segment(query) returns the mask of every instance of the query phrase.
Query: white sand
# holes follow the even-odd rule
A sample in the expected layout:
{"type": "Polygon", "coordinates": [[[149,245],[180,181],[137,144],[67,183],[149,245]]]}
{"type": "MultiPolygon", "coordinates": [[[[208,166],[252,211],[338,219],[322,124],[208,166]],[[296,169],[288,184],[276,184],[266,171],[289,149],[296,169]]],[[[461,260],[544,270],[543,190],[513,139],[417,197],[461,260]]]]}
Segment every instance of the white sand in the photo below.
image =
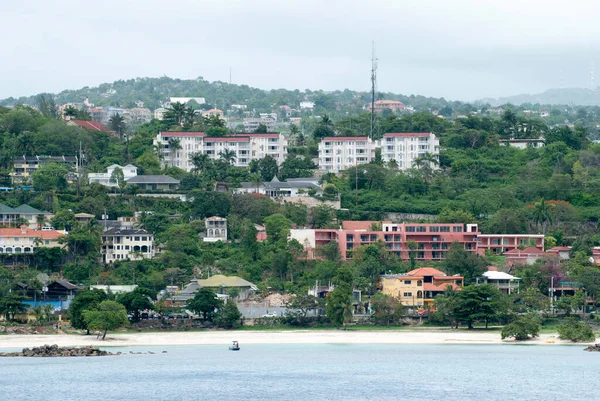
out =
{"type": "MultiPolygon", "coordinates": [[[[80,335],[4,335],[0,336],[0,348],[19,348],[39,346],[46,344],[56,344],[60,346],[83,346],[88,345],[105,346],[157,346],[180,345],[225,345],[235,339],[242,344],[515,344],[515,341],[501,341],[499,332],[475,332],[444,330],[434,331],[410,331],[406,330],[392,331],[363,331],[319,330],[311,331],[303,330],[301,331],[217,331],[195,332],[140,333],[132,334],[110,334],[105,341],[97,339],[95,335],[88,336],[80,335]]],[[[525,342],[529,344],[569,344],[557,339],[557,334],[542,334],[539,338],[525,342]]]]}

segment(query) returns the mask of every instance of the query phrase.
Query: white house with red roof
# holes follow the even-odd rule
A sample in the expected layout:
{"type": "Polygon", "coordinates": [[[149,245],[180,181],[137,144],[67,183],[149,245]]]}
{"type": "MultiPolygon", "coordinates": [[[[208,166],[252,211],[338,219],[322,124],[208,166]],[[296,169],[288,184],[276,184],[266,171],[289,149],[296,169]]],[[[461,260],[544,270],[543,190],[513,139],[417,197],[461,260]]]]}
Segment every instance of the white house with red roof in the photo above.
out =
{"type": "Polygon", "coordinates": [[[38,230],[32,229],[25,225],[18,228],[0,228],[0,254],[32,254],[37,247],[59,247],[64,248],[65,244],[60,243],[59,239],[67,234],[57,230],[38,230]]]}
{"type": "Polygon", "coordinates": [[[163,165],[178,167],[189,172],[194,168],[192,161],[193,155],[197,153],[206,154],[212,159],[219,159],[225,151],[233,151],[235,156],[232,164],[239,167],[247,167],[252,160],[258,160],[270,155],[279,165],[286,159],[288,142],[286,137],[278,133],[243,133],[222,137],[209,137],[203,132],[159,132],[153,143],[160,153],[163,165]],[[172,138],[179,141],[179,148],[173,150],[169,142],[172,138]]]}

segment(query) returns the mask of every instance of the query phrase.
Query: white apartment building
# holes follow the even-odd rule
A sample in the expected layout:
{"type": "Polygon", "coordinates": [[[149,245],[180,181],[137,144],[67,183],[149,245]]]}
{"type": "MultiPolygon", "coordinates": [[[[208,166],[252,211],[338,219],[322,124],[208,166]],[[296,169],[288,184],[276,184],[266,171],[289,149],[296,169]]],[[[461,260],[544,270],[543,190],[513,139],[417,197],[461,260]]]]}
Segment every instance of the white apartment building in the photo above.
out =
{"type": "Polygon", "coordinates": [[[439,157],[439,139],[432,133],[385,133],[381,142],[381,149],[382,161],[387,162],[394,160],[398,164],[398,169],[402,170],[414,167],[414,160],[419,157],[422,157],[429,153],[439,157]]]}
{"type": "Polygon", "coordinates": [[[155,256],[154,235],[144,230],[137,230],[112,228],[102,234],[102,258],[104,263],[113,263],[120,260],[140,260],[146,258],[152,258],[155,256]]]}
{"type": "Polygon", "coordinates": [[[324,137],[318,145],[319,159],[319,169],[328,172],[336,173],[342,171],[360,164],[367,164],[374,160],[376,148],[378,147],[377,141],[373,141],[366,137],[324,137]]]}
{"type": "Polygon", "coordinates": [[[286,137],[278,133],[245,133],[222,137],[208,137],[202,132],[160,132],[155,139],[154,143],[160,153],[163,165],[178,167],[189,172],[193,169],[192,156],[196,153],[201,153],[209,155],[211,159],[219,159],[224,151],[229,150],[235,153],[234,165],[240,167],[247,167],[251,161],[261,159],[267,156],[271,156],[280,164],[286,159],[288,142],[286,137]],[[180,149],[170,149],[169,139],[179,139],[180,149]]]}
{"type": "Polygon", "coordinates": [[[276,129],[277,123],[277,119],[269,115],[268,116],[257,118],[243,118],[244,131],[247,133],[254,133],[261,123],[266,126],[268,132],[272,132],[276,129]]]}

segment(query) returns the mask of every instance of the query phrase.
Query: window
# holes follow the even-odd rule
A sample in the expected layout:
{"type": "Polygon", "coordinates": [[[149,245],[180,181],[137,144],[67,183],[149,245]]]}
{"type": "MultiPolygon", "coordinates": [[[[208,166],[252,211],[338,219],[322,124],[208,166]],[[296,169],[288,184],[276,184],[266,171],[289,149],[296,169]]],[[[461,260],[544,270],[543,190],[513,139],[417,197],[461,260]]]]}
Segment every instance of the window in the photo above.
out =
{"type": "Polygon", "coordinates": [[[347,242],[354,242],[354,236],[351,234],[347,234],[346,239],[347,242]]]}
{"type": "Polygon", "coordinates": [[[406,232],[415,232],[416,230],[417,229],[413,226],[409,226],[407,227],[406,228],[406,232]]]}
{"type": "Polygon", "coordinates": [[[384,235],[384,240],[387,242],[391,242],[393,238],[393,236],[391,235],[384,235]]]}
{"type": "Polygon", "coordinates": [[[375,234],[371,234],[370,237],[370,241],[373,241],[371,242],[377,241],[377,235],[375,234]]]}
{"type": "Polygon", "coordinates": [[[417,282],[417,286],[422,286],[423,284],[422,280],[418,280],[417,282]]]}
{"type": "Polygon", "coordinates": [[[140,237],[138,236],[136,236],[134,240],[135,241],[140,241],[140,237]]]}
{"type": "Polygon", "coordinates": [[[431,226],[430,228],[429,226],[429,231],[432,232],[439,232],[439,227],[435,226],[431,226]]]}
{"type": "Polygon", "coordinates": [[[448,226],[441,226],[440,228],[440,232],[450,232],[450,227],[448,226]]]}
{"type": "Polygon", "coordinates": [[[416,229],[417,232],[426,232],[426,227],[424,226],[418,226],[416,229]]]}
{"type": "Polygon", "coordinates": [[[412,292],[404,292],[403,295],[405,297],[410,297],[412,296],[412,292]]]}
{"type": "Polygon", "coordinates": [[[401,236],[399,235],[394,235],[394,241],[397,242],[401,241],[401,236]]]}
{"type": "Polygon", "coordinates": [[[449,246],[448,247],[448,243],[443,243],[442,246],[442,250],[448,250],[449,246]]]}
{"type": "Polygon", "coordinates": [[[142,241],[147,241],[147,237],[142,237],[142,241]]]}
{"type": "Polygon", "coordinates": [[[463,227],[461,226],[457,226],[453,227],[453,232],[463,232],[463,227]]]}
{"type": "Polygon", "coordinates": [[[408,285],[412,284],[412,281],[410,280],[406,280],[405,279],[404,284],[408,285]]]}
{"type": "Polygon", "coordinates": [[[361,235],[360,238],[361,242],[367,242],[368,240],[368,235],[361,235]]]}

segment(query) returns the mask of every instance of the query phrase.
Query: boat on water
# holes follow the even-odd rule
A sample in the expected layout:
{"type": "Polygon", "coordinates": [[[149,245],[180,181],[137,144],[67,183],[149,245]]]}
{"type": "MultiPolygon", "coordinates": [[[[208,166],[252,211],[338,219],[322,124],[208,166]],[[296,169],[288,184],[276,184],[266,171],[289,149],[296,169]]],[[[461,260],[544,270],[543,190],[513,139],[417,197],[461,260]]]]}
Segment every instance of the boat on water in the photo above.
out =
{"type": "Polygon", "coordinates": [[[237,341],[232,341],[232,345],[230,347],[229,345],[229,350],[235,351],[239,351],[240,349],[239,342],[237,341]]]}

